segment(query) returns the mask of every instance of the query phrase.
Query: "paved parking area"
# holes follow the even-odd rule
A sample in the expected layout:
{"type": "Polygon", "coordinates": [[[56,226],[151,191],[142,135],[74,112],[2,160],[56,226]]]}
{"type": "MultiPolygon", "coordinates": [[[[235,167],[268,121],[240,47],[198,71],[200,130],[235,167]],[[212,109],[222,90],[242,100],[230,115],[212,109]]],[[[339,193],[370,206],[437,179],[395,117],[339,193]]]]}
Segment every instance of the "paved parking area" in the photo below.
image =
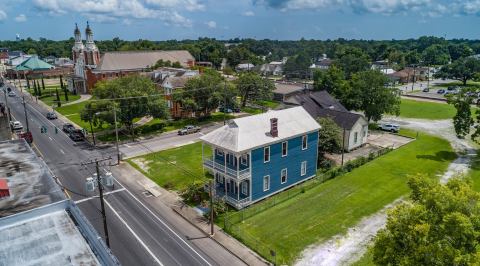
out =
{"type": "MultiPolygon", "coordinates": [[[[370,131],[367,139],[367,143],[363,146],[350,152],[344,154],[344,163],[353,160],[362,156],[367,157],[370,153],[378,151],[385,148],[391,148],[396,149],[414,140],[414,139],[386,132],[376,131],[370,131]]],[[[331,160],[335,161],[336,165],[341,165],[341,154],[329,154],[325,156],[331,160]]]]}

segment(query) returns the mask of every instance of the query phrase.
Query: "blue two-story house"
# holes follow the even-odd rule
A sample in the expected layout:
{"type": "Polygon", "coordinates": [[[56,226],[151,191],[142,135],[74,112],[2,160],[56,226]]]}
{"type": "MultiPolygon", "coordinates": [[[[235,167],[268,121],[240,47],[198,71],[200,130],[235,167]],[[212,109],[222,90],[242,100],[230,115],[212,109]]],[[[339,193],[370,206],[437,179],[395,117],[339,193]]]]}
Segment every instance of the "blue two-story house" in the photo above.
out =
{"type": "Polygon", "coordinates": [[[226,202],[238,209],[242,208],[279,192],[315,176],[317,168],[318,142],[320,125],[308,114],[303,107],[295,107],[289,109],[279,110],[232,120],[228,124],[201,137],[203,144],[211,146],[212,155],[207,158],[203,154],[204,146],[202,146],[203,166],[215,177],[215,196],[225,198],[226,202]]]}

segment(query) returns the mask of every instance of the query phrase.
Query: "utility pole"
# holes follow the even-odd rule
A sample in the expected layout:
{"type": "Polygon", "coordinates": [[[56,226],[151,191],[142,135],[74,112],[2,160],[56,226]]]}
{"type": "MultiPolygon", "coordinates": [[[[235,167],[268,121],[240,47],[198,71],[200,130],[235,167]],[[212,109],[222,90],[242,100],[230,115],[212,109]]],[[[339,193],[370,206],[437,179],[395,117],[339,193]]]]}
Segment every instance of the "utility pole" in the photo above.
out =
{"type": "Polygon", "coordinates": [[[28,116],[26,107],[25,96],[23,95],[22,97],[24,110],[25,116],[26,128],[27,132],[30,132],[29,129],[28,116]]]}
{"type": "Polygon", "coordinates": [[[7,91],[5,87],[3,90],[5,98],[5,102],[7,114],[7,122],[8,120],[7,128],[11,127],[10,126],[11,118],[10,109],[8,103],[7,91]]]}
{"type": "Polygon", "coordinates": [[[342,143],[342,150],[341,163],[342,168],[344,164],[344,159],[345,143],[345,137],[346,131],[344,126],[343,130],[342,143]]]}
{"type": "Polygon", "coordinates": [[[119,147],[119,142],[118,131],[117,122],[116,109],[115,102],[113,106],[114,120],[115,129],[116,141],[117,159],[117,163],[120,164],[121,158],[119,147]]]}
{"type": "Polygon", "coordinates": [[[214,236],[214,214],[213,197],[213,184],[212,180],[209,181],[210,197],[210,220],[211,230],[210,235],[213,236],[214,236]]]}
{"type": "Polygon", "coordinates": [[[412,90],[413,92],[414,88],[416,77],[416,65],[413,65],[413,77],[412,86],[412,90]]]}
{"type": "Polygon", "coordinates": [[[108,231],[106,215],[104,200],[103,191],[103,185],[101,181],[100,171],[99,166],[99,162],[104,161],[110,160],[112,158],[106,158],[104,159],[95,159],[95,161],[88,162],[86,163],[81,163],[84,165],[92,164],[95,163],[96,169],[97,180],[97,184],[99,191],[99,195],[101,206],[101,211],[103,222],[105,238],[105,241],[108,247],[110,248],[108,231]]]}
{"type": "Polygon", "coordinates": [[[224,83],[224,111],[223,109],[224,113],[223,118],[224,125],[226,125],[226,115],[227,105],[226,100],[227,102],[226,88],[227,84],[227,80],[225,78],[224,83]]]}

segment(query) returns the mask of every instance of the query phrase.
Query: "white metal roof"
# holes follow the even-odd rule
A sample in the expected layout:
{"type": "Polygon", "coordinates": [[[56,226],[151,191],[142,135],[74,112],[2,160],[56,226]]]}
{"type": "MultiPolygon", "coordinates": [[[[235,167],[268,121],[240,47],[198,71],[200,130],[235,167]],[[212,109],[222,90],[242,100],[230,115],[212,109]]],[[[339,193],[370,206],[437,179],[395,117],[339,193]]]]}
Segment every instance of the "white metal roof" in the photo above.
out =
{"type": "Polygon", "coordinates": [[[265,113],[232,120],[228,124],[205,135],[200,138],[204,142],[229,150],[236,153],[239,153],[296,136],[315,131],[320,129],[320,125],[308,113],[302,106],[287,109],[272,111],[265,113]],[[270,134],[270,118],[278,118],[278,137],[272,137],[270,134]]]}

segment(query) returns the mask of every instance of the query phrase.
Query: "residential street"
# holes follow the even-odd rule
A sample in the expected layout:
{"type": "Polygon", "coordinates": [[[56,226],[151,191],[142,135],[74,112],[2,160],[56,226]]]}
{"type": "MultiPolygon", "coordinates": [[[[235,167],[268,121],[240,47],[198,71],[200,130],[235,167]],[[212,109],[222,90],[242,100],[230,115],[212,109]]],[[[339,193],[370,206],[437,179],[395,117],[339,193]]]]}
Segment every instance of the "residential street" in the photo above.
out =
{"type": "MultiPolygon", "coordinates": [[[[106,196],[107,219],[111,248],[113,252],[123,265],[243,265],[244,263],[232,255],[222,247],[175,214],[168,206],[157,204],[153,207],[140,190],[116,181],[113,189],[107,189],[106,196]],[[201,238],[204,240],[195,242],[194,238],[201,238]]],[[[54,174],[68,191],[68,195],[73,198],[100,235],[104,234],[98,197],[94,197],[97,193],[86,192],[85,185],[85,178],[91,176],[95,171],[94,163],[87,166],[81,164],[92,160],[110,157],[114,159],[102,163],[101,171],[113,170],[109,164],[116,164],[116,152],[112,149],[96,150],[86,143],[74,143],[61,130],[62,121],[58,120],[49,121],[45,118],[46,110],[31,100],[27,100],[28,123],[34,139],[34,145],[54,174]],[[42,126],[47,126],[47,133],[39,133],[42,126]],[[60,129],[56,134],[55,127],[60,129]]],[[[24,112],[20,92],[16,89],[17,97],[8,98],[12,116],[26,126],[24,112]]],[[[168,138],[164,138],[169,144],[174,143],[168,138]]],[[[186,138],[195,138],[191,135],[186,138]]],[[[160,140],[157,145],[162,145],[160,140]]]]}

